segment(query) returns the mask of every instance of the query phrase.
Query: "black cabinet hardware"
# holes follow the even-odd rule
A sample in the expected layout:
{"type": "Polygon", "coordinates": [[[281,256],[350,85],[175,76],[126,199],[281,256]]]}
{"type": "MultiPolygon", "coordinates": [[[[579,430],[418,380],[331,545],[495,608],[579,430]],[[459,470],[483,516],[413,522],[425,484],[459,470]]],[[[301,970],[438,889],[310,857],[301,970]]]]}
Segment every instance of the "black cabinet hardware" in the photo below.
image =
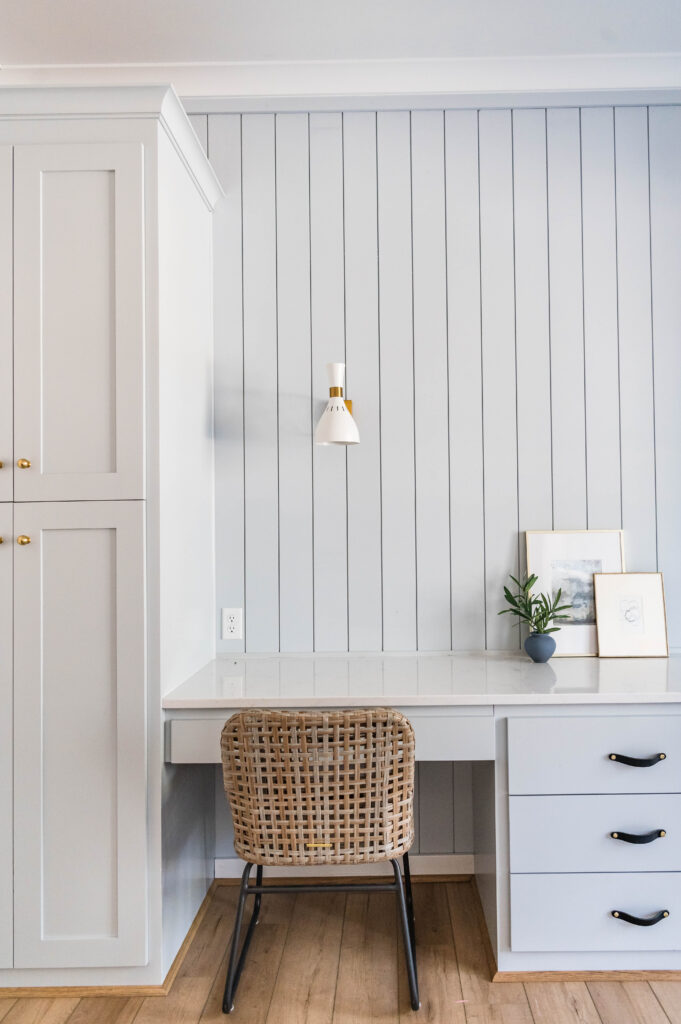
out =
{"type": "Polygon", "coordinates": [[[656,924],[670,916],[668,910],[662,910],[648,917],[643,918],[631,915],[623,911],[613,910],[610,915],[616,918],[638,926],[648,927],[656,924]]]}
{"type": "Polygon", "coordinates": [[[643,834],[631,834],[624,832],[615,831],[610,833],[610,837],[627,843],[636,844],[648,844],[659,838],[666,837],[666,830],[660,829],[643,834]]]}
{"type": "Polygon", "coordinates": [[[638,767],[650,767],[667,758],[665,753],[659,753],[654,755],[649,758],[636,758],[611,752],[608,756],[610,760],[631,766],[638,767]]]}

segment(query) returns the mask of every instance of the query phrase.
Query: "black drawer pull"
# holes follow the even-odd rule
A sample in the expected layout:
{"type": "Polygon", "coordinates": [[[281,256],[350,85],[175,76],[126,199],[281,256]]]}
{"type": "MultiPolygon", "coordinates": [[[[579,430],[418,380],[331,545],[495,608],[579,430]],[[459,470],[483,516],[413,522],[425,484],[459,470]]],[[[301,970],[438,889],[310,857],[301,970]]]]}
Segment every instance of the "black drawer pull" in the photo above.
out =
{"type": "Polygon", "coordinates": [[[659,753],[649,758],[635,758],[615,753],[608,754],[610,760],[636,767],[647,767],[652,766],[665,759],[666,753],[659,753]]]}
{"type": "Polygon", "coordinates": [[[648,844],[659,838],[666,837],[666,831],[662,829],[654,830],[644,834],[631,834],[624,832],[614,832],[610,833],[610,837],[627,843],[636,844],[648,844]]]}
{"type": "Polygon", "coordinates": [[[610,913],[614,918],[621,919],[631,924],[644,927],[648,927],[657,924],[662,920],[670,916],[668,910],[661,910],[649,917],[643,918],[631,915],[623,911],[614,910],[610,913]]]}

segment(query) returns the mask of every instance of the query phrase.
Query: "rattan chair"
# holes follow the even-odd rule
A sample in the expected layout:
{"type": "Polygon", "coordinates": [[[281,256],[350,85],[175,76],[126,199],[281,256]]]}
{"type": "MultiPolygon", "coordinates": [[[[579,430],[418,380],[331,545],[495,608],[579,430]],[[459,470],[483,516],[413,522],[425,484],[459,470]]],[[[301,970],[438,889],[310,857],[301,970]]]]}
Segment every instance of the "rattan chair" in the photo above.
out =
{"type": "Polygon", "coordinates": [[[408,853],[413,841],[414,732],[407,718],[387,707],[352,710],[300,712],[254,709],[235,714],[223,727],[221,742],[224,785],[233,816],[235,852],[247,862],[243,872],[228,965],[222,1012],[234,1010],[234,997],[260,909],[262,895],[292,892],[394,892],[398,899],[412,1009],[420,1007],[416,967],[414,921],[408,853]],[[393,882],[297,885],[277,884],[263,886],[263,866],[355,865],[391,861],[393,882]],[[245,901],[249,894],[255,896],[255,906],[239,955],[245,901]],[[248,883],[253,864],[257,866],[255,886],[248,883]],[[404,881],[400,867],[400,858],[404,867],[404,881]]]}

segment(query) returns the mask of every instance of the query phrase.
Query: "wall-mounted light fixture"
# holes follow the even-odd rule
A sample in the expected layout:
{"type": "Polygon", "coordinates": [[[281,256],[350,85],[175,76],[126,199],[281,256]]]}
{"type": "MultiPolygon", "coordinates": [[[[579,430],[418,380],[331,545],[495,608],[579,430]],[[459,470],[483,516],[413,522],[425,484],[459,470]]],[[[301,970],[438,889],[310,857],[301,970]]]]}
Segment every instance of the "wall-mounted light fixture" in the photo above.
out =
{"type": "Polygon", "coordinates": [[[358,444],[360,440],[358,428],[352,415],[352,403],[343,399],[343,390],[345,374],[345,363],[328,363],[327,368],[329,380],[329,400],[320,419],[315,432],[315,443],[325,445],[345,445],[358,444]]]}

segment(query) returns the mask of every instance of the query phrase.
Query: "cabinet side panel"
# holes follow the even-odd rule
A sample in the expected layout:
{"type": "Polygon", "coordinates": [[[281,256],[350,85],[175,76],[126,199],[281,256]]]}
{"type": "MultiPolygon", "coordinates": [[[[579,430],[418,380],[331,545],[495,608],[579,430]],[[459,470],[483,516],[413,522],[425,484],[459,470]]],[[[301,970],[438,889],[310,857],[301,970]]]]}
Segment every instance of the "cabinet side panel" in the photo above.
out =
{"type": "MultiPolygon", "coordinates": [[[[159,590],[161,694],[167,693],[204,665],[215,655],[215,559],[213,405],[212,219],[164,132],[159,130],[158,256],[159,318],[159,590]]],[[[163,774],[162,813],[162,873],[163,969],[165,974],[187,932],[213,877],[214,834],[212,769],[187,766],[181,773],[167,766],[163,774]]]]}
{"type": "Polygon", "coordinates": [[[211,217],[166,136],[159,134],[159,437],[161,686],[163,694],[177,686],[214,656],[214,530],[212,248],[211,217]]]}

